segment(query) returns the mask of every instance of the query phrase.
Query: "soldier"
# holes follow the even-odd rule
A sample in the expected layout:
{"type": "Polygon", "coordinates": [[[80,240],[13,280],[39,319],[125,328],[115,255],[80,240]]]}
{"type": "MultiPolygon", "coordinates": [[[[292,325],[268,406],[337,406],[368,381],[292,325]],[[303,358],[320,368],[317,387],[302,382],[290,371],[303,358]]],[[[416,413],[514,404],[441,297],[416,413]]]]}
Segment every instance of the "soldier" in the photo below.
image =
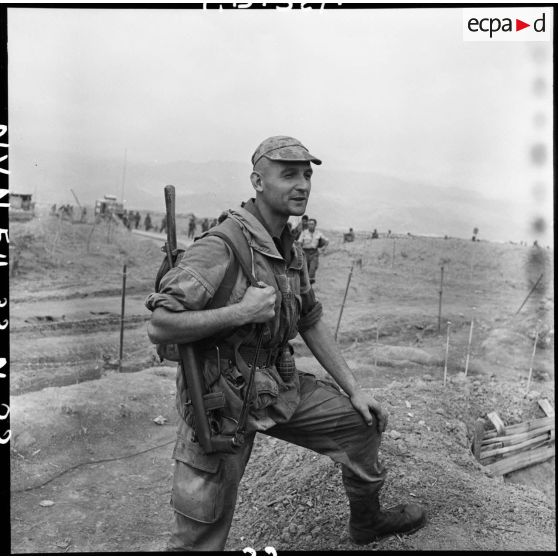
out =
{"type": "Polygon", "coordinates": [[[308,217],[307,215],[303,215],[300,222],[297,225],[293,230],[293,235],[296,240],[298,240],[303,230],[307,230],[308,228],[308,217]]]}
{"type": "Polygon", "coordinates": [[[194,238],[195,234],[196,224],[195,216],[192,214],[190,217],[189,221],[188,230],[188,238],[194,238]]]}
{"type": "Polygon", "coordinates": [[[315,284],[315,277],[319,264],[319,249],[324,248],[328,245],[329,241],[320,231],[316,229],[317,222],[316,219],[308,219],[308,228],[302,231],[299,240],[304,251],[306,258],[310,283],[315,284]]]}
{"type": "Polygon", "coordinates": [[[348,233],[344,233],[343,238],[343,242],[353,242],[355,237],[355,236],[353,228],[350,228],[348,233]]]}
{"type": "Polygon", "coordinates": [[[147,332],[153,343],[195,343],[206,390],[217,400],[222,396],[224,406],[213,412],[213,427],[221,436],[234,432],[246,386],[247,363],[253,363],[254,391],[250,390],[250,404],[244,444],[234,452],[206,453],[196,438],[192,406],[180,372],[177,377],[178,439],[174,451],[175,466],[172,500],[176,520],[168,549],[174,551],[223,551],[234,512],[238,486],[248,460],[257,430],[327,455],[340,464],[351,513],[349,531],[356,544],[367,544],[380,537],[418,529],[425,521],[425,512],[414,503],[387,510],[380,507],[379,494],[386,473],[378,460],[378,449],[388,416],[369,392],[360,389],[322,317],[322,308],[310,284],[302,249],[294,241],[287,218],[304,214],[311,188],[312,165],[322,163],[297,140],[283,135],[264,139],[252,156],[253,170],[250,177],[256,197],[233,211],[213,231],[235,230],[246,247],[259,286],[247,285],[246,266],[239,267],[225,303],[214,305],[236,257],[220,236],[210,231],[189,247],[180,262],[163,277],[158,291],[147,298],[146,306],[153,311],[147,332]],[[297,370],[289,343],[298,333],[339,386],[297,370]],[[261,351],[257,347],[257,338],[262,340],[261,351]]]}
{"type": "Polygon", "coordinates": [[[149,231],[152,227],[152,222],[151,217],[149,213],[147,213],[145,218],[144,221],[144,226],[146,231],[149,231]]]}

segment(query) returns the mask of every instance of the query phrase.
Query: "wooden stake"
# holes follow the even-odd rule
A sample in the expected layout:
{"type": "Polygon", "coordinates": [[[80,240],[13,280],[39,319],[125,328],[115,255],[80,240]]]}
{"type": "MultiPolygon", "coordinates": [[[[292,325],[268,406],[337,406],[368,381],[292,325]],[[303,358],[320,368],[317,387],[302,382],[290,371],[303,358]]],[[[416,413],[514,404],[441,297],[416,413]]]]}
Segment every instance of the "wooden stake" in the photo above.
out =
{"type": "Polygon", "coordinates": [[[527,386],[525,394],[529,393],[530,384],[532,375],[534,361],[539,333],[539,328],[537,323],[537,325],[533,349],[531,359],[529,372],[527,386]]]}
{"type": "MultiPolygon", "coordinates": [[[[467,375],[469,362],[472,339],[474,321],[474,317],[472,317],[471,320],[469,336],[467,349],[465,367],[464,373],[466,377],[467,375]]],[[[473,310],[474,312],[474,308],[473,306],[473,310]]]]}
{"type": "Polygon", "coordinates": [[[444,268],[445,267],[441,266],[441,278],[439,294],[439,302],[438,323],[438,333],[440,333],[441,329],[441,322],[442,304],[443,284],[444,268]]]}
{"type": "Polygon", "coordinates": [[[446,385],[447,377],[447,366],[449,350],[449,335],[451,322],[447,321],[447,330],[446,349],[445,353],[444,372],[444,378],[443,383],[444,387],[446,385]]]}
{"type": "Polygon", "coordinates": [[[119,361],[119,373],[122,369],[123,349],[123,343],[124,325],[125,303],[126,284],[127,266],[128,265],[124,264],[123,269],[122,291],[121,308],[120,331],[120,338],[119,361]]]}
{"type": "Polygon", "coordinates": [[[396,242],[394,238],[393,242],[392,253],[392,260],[391,264],[392,270],[394,266],[395,250],[396,246],[396,242]]]}
{"type": "Polygon", "coordinates": [[[515,314],[516,315],[520,312],[523,307],[542,279],[543,278],[543,274],[541,274],[535,283],[522,303],[518,309],[515,314]]]}
{"type": "Polygon", "coordinates": [[[353,262],[351,266],[349,274],[342,304],[339,315],[337,324],[334,339],[335,337],[335,341],[337,341],[338,332],[341,320],[342,315],[344,308],[351,280],[353,270],[354,262],[353,262]]]}
{"type": "Polygon", "coordinates": [[[112,213],[110,213],[109,216],[107,226],[107,243],[110,243],[111,241],[111,236],[112,218],[112,213]]]}
{"type": "Polygon", "coordinates": [[[91,229],[88,236],[87,243],[87,253],[91,252],[90,251],[90,242],[94,231],[96,227],[97,221],[98,220],[95,220],[91,229]]]}
{"type": "Polygon", "coordinates": [[[374,354],[374,365],[377,366],[377,354],[379,343],[379,324],[380,323],[376,322],[376,344],[374,354]]]}

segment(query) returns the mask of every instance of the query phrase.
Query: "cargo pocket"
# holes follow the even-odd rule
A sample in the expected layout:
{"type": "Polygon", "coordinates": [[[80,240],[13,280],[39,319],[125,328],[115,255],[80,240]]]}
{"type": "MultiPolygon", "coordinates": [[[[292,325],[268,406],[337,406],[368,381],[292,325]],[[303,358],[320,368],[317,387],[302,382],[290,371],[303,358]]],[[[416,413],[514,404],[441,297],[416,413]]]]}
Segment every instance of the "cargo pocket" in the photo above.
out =
{"type": "Polygon", "coordinates": [[[179,436],[173,454],[175,461],[175,468],[172,492],[172,504],[175,511],[189,518],[202,523],[210,524],[214,523],[221,517],[224,506],[224,491],[221,486],[222,472],[221,456],[213,454],[209,455],[204,453],[203,449],[197,444],[179,436]]]}
{"type": "Polygon", "coordinates": [[[271,374],[270,369],[264,368],[256,368],[254,380],[256,395],[257,393],[256,399],[253,403],[251,408],[255,411],[262,410],[275,403],[279,392],[279,389],[277,381],[271,374]]]}

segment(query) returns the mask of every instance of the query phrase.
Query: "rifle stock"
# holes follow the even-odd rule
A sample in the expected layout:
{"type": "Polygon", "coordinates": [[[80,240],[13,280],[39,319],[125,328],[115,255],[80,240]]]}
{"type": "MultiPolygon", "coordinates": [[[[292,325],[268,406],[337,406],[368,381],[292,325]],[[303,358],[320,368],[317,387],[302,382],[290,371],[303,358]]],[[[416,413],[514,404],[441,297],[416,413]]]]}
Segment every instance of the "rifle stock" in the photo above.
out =
{"type": "MultiPolygon", "coordinates": [[[[194,428],[199,442],[206,453],[223,452],[233,452],[242,442],[240,438],[220,435],[212,435],[204,402],[204,389],[201,370],[193,344],[179,344],[177,345],[184,377],[194,414],[194,428]]],[[[175,209],[176,205],[175,186],[167,185],[164,189],[167,223],[167,237],[166,250],[170,268],[174,267],[174,256],[177,246],[175,209]]]]}

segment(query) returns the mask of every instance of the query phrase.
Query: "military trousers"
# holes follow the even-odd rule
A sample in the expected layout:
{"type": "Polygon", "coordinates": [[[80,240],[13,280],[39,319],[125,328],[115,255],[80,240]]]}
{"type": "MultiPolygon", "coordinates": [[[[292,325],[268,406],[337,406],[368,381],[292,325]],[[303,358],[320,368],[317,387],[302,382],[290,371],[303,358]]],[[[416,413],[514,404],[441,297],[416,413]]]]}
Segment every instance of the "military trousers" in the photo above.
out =
{"type": "MultiPolygon", "coordinates": [[[[192,441],[192,431],[182,419],[179,426],[178,438],[174,453],[175,469],[171,502],[174,508],[175,522],[172,535],[168,545],[168,551],[220,551],[224,549],[234,513],[238,488],[251,452],[255,433],[247,437],[247,441],[237,454],[206,454],[198,444],[192,441]]],[[[348,397],[332,384],[300,371],[300,403],[289,421],[274,426],[263,433],[305,447],[328,456],[340,464],[344,482],[349,498],[370,493],[371,487],[382,484],[386,472],[377,459],[381,438],[376,421],[369,427],[353,407],[348,397]]]]}
{"type": "Polygon", "coordinates": [[[317,248],[311,248],[303,251],[306,256],[306,265],[308,268],[308,276],[310,279],[310,283],[316,283],[316,272],[318,269],[318,265],[320,262],[320,254],[317,248]]]}

